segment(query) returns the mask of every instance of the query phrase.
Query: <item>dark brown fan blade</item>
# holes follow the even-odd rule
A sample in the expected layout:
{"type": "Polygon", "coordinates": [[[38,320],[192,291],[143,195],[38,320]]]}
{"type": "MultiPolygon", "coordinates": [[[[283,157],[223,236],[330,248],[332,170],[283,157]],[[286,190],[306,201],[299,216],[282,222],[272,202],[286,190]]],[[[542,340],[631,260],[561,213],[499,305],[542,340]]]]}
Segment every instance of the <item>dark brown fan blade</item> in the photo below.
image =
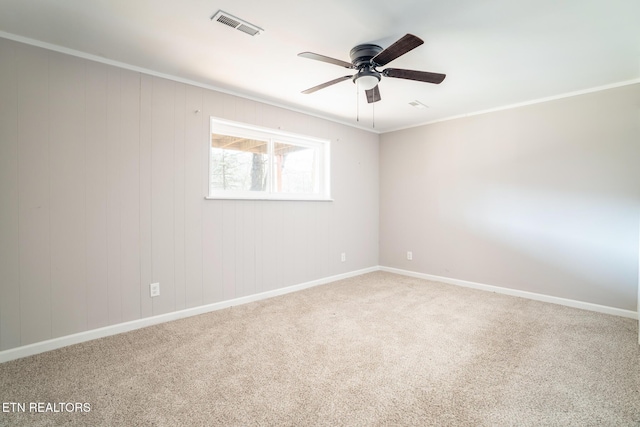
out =
{"type": "Polygon", "coordinates": [[[391,69],[386,69],[382,72],[384,76],[389,77],[412,80],[436,84],[439,84],[445,79],[446,75],[437,73],[418,71],[413,70],[397,69],[389,68],[391,69]]]}
{"type": "Polygon", "coordinates": [[[372,103],[380,101],[381,99],[380,93],[378,84],[374,88],[365,91],[368,103],[372,103]]]}
{"type": "Polygon", "coordinates": [[[355,68],[351,63],[337,59],[318,54],[310,52],[304,52],[298,54],[298,56],[323,62],[334,64],[342,67],[349,68],[355,68]]]}
{"type": "Polygon", "coordinates": [[[345,80],[350,79],[353,77],[351,76],[344,76],[324,83],[313,87],[306,90],[302,91],[303,94],[309,94],[319,90],[335,84],[345,80]]]}
{"type": "Polygon", "coordinates": [[[411,34],[407,34],[400,39],[374,57],[373,57],[371,61],[379,66],[383,66],[419,46],[424,43],[423,40],[411,34]]]}

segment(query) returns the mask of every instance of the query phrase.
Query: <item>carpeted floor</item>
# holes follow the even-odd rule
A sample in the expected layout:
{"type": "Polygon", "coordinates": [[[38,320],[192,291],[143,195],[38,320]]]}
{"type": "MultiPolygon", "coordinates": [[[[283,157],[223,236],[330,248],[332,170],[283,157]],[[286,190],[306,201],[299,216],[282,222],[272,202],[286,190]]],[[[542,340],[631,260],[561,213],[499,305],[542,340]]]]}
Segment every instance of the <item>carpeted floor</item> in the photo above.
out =
{"type": "Polygon", "coordinates": [[[636,320],[628,319],[380,272],[376,272],[291,294],[80,344],[0,365],[0,402],[26,402],[26,412],[0,413],[0,425],[37,425],[276,426],[640,426],[640,352],[636,320]],[[28,413],[30,403],[80,402],[90,404],[90,412],[28,413]]]}

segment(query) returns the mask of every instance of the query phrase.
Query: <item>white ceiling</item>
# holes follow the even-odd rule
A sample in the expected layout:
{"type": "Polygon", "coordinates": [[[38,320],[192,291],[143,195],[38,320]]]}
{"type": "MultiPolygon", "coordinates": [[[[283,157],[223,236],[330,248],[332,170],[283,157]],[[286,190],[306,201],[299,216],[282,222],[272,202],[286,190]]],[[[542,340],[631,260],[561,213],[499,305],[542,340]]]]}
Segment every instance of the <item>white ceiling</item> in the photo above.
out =
{"type": "Polygon", "coordinates": [[[136,66],[369,129],[375,116],[375,130],[381,132],[457,116],[640,78],[640,0],[293,0],[0,0],[0,31],[136,66]],[[359,124],[356,120],[358,104],[355,85],[348,80],[307,96],[300,91],[353,72],[337,66],[298,57],[299,52],[309,51],[349,61],[349,49],[360,43],[375,43],[385,47],[408,32],[416,35],[426,42],[387,66],[445,73],[447,77],[441,86],[385,77],[380,85],[382,99],[373,110],[361,93],[359,124]],[[252,37],[209,19],[220,9],[265,29],[261,35],[252,37]],[[407,104],[416,99],[430,107],[422,111],[407,104]]]}

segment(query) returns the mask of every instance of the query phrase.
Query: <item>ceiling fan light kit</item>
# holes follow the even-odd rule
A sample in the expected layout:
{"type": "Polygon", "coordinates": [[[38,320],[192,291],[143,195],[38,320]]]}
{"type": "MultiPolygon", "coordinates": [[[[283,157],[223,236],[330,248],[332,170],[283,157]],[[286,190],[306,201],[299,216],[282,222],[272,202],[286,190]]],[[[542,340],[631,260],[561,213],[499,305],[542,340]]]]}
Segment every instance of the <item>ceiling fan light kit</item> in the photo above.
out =
{"type": "Polygon", "coordinates": [[[374,88],[379,82],[381,78],[379,73],[374,72],[368,69],[367,71],[354,75],[353,79],[354,83],[358,84],[359,89],[366,90],[370,90],[374,88]]]}
{"type": "Polygon", "coordinates": [[[365,91],[368,103],[373,103],[381,100],[378,84],[383,76],[424,82],[435,84],[440,84],[447,75],[443,74],[422,71],[388,68],[380,71],[377,67],[382,67],[424,43],[422,39],[411,34],[407,34],[385,49],[375,44],[361,44],[350,50],[351,63],[311,52],[301,52],[298,56],[357,70],[357,73],[351,76],[344,76],[305,90],[301,93],[309,94],[345,80],[350,79],[361,89],[365,91]]]}

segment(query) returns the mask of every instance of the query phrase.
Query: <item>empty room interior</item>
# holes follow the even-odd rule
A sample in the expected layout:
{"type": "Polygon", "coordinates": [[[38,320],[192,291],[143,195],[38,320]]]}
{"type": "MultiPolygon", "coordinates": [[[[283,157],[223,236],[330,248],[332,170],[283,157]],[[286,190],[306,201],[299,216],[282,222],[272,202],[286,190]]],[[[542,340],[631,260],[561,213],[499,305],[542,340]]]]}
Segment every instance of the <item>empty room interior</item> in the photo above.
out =
{"type": "Polygon", "coordinates": [[[0,11],[0,426],[8,425],[435,426],[640,426],[640,30],[640,2],[635,0],[553,1],[290,1],[220,0],[150,1],[1,0],[0,11]]]}

